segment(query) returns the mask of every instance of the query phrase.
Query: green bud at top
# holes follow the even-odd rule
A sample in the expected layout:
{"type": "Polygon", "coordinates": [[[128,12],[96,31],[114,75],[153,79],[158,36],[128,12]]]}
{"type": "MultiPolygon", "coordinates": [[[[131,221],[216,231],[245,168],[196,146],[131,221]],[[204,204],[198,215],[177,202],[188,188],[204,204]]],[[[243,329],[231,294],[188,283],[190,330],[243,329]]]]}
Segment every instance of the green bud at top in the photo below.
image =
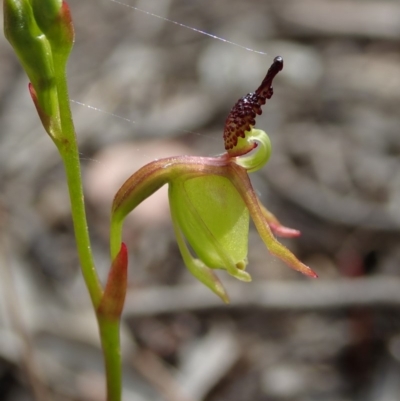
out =
{"type": "MultiPolygon", "coordinates": [[[[5,35],[14,49],[31,82],[29,89],[34,102],[44,127],[50,136],[54,139],[60,135],[60,111],[58,82],[65,77],[65,69],[67,60],[73,45],[74,34],[69,9],[66,3],[61,0],[4,0],[4,29],[5,35]]],[[[61,88],[61,93],[65,95],[65,88],[61,88]]]]}
{"type": "Polygon", "coordinates": [[[33,10],[35,17],[37,23],[45,34],[47,35],[49,30],[53,24],[54,20],[59,16],[60,10],[62,6],[62,0],[30,0],[33,10]]]}
{"type": "Polygon", "coordinates": [[[39,106],[49,116],[56,114],[55,104],[57,97],[54,79],[54,70],[51,47],[49,42],[36,23],[30,1],[28,0],[4,0],[4,32],[6,37],[14,49],[34,88],[36,92],[39,106]]]}
{"type": "Polygon", "coordinates": [[[53,56],[59,55],[61,59],[65,63],[71,51],[74,39],[74,33],[68,5],[63,0],[31,0],[32,8],[36,22],[41,30],[45,35],[47,39],[50,43],[52,48],[53,56]]]}

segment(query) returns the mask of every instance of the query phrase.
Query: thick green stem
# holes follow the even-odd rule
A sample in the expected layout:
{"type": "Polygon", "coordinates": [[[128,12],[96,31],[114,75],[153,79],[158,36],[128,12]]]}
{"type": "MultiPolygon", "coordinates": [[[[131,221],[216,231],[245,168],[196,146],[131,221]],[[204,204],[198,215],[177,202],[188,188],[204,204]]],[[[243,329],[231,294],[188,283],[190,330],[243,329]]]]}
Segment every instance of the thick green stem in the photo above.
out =
{"type": "Polygon", "coordinates": [[[110,320],[99,315],[98,310],[103,294],[103,289],[97,274],[92,254],[84,201],[78,147],[69,102],[67,83],[65,75],[64,60],[54,60],[60,117],[61,132],[55,141],[64,163],[69,191],[74,228],[78,253],[83,275],[97,317],[105,362],[107,386],[107,401],[120,401],[122,380],[120,343],[119,336],[119,319],[110,320]]]}

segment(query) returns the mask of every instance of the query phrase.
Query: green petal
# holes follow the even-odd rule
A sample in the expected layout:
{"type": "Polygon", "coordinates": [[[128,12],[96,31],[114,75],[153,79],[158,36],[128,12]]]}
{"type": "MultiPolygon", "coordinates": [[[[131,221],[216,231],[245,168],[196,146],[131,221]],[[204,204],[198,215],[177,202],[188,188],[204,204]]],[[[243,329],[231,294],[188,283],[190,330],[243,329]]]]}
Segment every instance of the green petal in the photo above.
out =
{"type": "Polygon", "coordinates": [[[254,191],[246,171],[242,167],[232,164],[232,172],[231,177],[233,182],[243,198],[249,210],[254,223],[260,236],[270,252],[272,254],[278,257],[286,263],[291,268],[311,277],[317,277],[316,273],[310,268],[298,260],[294,254],[277,240],[272,233],[267,221],[260,206],[260,203],[254,191]]]}
{"type": "Polygon", "coordinates": [[[187,246],[183,237],[177,221],[172,217],[173,225],[179,248],[183,259],[185,264],[188,269],[193,275],[195,277],[213,291],[217,295],[226,303],[229,303],[229,298],[222,284],[218,278],[213,271],[204,264],[201,260],[193,258],[187,246]]]}

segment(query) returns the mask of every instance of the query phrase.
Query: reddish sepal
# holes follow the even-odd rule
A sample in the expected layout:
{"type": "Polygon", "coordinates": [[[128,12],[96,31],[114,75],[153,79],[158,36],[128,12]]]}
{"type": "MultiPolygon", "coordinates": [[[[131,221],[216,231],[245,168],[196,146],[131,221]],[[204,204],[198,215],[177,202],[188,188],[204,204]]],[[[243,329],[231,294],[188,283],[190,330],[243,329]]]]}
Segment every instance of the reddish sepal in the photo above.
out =
{"type": "Polygon", "coordinates": [[[51,121],[50,117],[46,114],[40,106],[39,103],[36,91],[32,84],[30,82],[28,86],[28,87],[30,94],[35,106],[43,126],[48,134],[52,137],[51,130],[51,121]]]}
{"type": "Polygon", "coordinates": [[[124,305],[127,287],[127,277],[128,255],[126,244],[122,243],[120,250],[113,262],[110,271],[104,293],[98,308],[98,314],[103,317],[110,319],[116,319],[120,318],[124,305]]]}

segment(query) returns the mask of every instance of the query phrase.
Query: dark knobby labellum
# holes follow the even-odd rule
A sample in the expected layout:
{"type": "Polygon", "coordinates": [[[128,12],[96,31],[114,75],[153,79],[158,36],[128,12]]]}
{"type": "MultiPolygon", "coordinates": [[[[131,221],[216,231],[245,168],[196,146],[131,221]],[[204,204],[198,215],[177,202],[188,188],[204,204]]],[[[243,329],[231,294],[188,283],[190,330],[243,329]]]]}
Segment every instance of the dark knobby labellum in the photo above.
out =
{"type": "Polygon", "coordinates": [[[259,88],[254,92],[248,94],[238,100],[228,116],[226,121],[223,135],[225,148],[228,152],[234,148],[238,144],[238,137],[245,138],[245,132],[250,130],[255,124],[255,117],[262,114],[261,106],[265,104],[267,99],[271,98],[273,94],[272,82],[275,77],[283,68],[283,57],[277,56],[274,60],[259,88]]]}

